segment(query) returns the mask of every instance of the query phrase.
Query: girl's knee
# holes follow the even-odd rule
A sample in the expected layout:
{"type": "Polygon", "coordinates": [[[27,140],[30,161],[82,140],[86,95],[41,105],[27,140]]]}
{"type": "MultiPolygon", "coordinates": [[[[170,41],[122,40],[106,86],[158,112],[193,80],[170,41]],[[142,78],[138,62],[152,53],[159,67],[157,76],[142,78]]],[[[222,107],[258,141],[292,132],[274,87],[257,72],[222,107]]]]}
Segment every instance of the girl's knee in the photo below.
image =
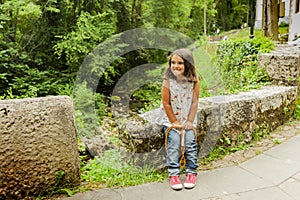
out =
{"type": "Polygon", "coordinates": [[[168,142],[169,144],[173,144],[177,145],[178,144],[179,146],[180,142],[180,136],[176,131],[172,130],[171,130],[168,135],[168,142]]]}
{"type": "Polygon", "coordinates": [[[195,135],[193,130],[187,130],[185,134],[185,139],[187,142],[191,142],[195,139],[195,135]]]}

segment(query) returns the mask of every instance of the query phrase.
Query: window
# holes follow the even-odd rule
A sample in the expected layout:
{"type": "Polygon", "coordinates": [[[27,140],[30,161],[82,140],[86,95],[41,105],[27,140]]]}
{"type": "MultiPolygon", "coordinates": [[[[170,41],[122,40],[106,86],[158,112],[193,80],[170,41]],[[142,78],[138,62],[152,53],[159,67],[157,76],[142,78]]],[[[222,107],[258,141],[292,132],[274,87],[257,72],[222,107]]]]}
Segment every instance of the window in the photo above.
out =
{"type": "Polygon", "coordinates": [[[295,13],[298,13],[300,8],[300,0],[296,0],[295,7],[295,13]]]}

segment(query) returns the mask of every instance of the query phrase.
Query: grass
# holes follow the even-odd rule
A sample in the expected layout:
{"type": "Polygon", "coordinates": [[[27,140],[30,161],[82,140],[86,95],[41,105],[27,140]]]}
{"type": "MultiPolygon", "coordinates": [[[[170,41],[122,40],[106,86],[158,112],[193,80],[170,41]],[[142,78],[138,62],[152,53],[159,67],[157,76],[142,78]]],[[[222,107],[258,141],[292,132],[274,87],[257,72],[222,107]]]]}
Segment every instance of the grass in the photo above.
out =
{"type": "MultiPolygon", "coordinates": [[[[232,31],[220,33],[222,34],[219,36],[223,36],[227,35],[228,39],[232,40],[237,39],[249,39],[250,33],[250,28],[246,28],[244,29],[232,30],[232,31]]],[[[289,33],[289,27],[287,26],[283,26],[285,27],[279,27],[278,30],[279,34],[284,34],[289,33]]],[[[263,34],[262,30],[258,29],[254,29],[254,36],[262,36],[263,34]]]]}
{"type": "MultiPolygon", "coordinates": [[[[236,30],[236,32],[232,34],[228,33],[224,33],[224,35],[227,35],[228,39],[232,40],[237,39],[249,39],[250,37],[250,28],[246,28],[244,29],[236,30]]],[[[255,29],[254,32],[254,36],[262,36],[262,31],[257,29],[255,29]]]]}
{"type": "Polygon", "coordinates": [[[100,158],[97,157],[89,161],[86,165],[81,168],[81,180],[84,182],[97,183],[101,183],[105,187],[124,187],[137,185],[150,182],[161,182],[167,177],[165,171],[157,171],[157,170],[145,167],[139,167],[122,161],[121,156],[119,151],[115,150],[109,150],[100,158]]]}

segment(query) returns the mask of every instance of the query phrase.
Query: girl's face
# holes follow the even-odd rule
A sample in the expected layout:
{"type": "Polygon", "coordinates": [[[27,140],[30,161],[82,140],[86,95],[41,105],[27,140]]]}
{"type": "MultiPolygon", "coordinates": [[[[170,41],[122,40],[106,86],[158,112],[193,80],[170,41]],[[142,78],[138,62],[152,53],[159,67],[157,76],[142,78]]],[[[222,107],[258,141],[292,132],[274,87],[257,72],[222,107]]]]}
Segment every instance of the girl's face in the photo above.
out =
{"type": "Polygon", "coordinates": [[[171,58],[171,66],[170,66],[172,73],[176,76],[174,77],[179,78],[183,77],[184,72],[185,68],[184,61],[181,57],[175,54],[171,58]]]}

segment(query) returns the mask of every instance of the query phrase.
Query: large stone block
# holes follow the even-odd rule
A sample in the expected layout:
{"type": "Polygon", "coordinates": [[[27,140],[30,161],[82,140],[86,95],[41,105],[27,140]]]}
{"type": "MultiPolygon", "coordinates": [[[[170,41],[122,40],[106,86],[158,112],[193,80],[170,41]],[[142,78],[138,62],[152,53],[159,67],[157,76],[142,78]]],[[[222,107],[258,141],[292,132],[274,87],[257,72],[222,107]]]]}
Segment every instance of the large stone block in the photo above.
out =
{"type": "Polygon", "coordinates": [[[278,126],[282,124],[290,118],[294,110],[296,105],[296,101],[298,97],[298,87],[294,86],[271,86],[267,87],[264,87],[260,90],[252,90],[248,92],[243,92],[239,94],[253,97],[256,99],[258,111],[259,113],[255,120],[256,124],[267,123],[271,131],[278,126]]]}
{"type": "Polygon", "coordinates": [[[73,106],[71,99],[67,96],[52,96],[54,97],[32,98],[27,99],[5,100],[0,101],[0,192],[0,199],[19,199],[28,196],[36,195],[52,189],[57,186],[66,184],[73,185],[79,183],[80,169],[73,106]]]}
{"type": "Polygon", "coordinates": [[[275,84],[284,85],[297,85],[298,78],[300,74],[300,49],[295,47],[290,47],[286,46],[288,47],[277,47],[276,50],[275,50],[270,53],[260,54],[259,59],[258,57],[259,65],[259,66],[263,66],[266,67],[267,72],[269,76],[273,81],[275,84]]]}

